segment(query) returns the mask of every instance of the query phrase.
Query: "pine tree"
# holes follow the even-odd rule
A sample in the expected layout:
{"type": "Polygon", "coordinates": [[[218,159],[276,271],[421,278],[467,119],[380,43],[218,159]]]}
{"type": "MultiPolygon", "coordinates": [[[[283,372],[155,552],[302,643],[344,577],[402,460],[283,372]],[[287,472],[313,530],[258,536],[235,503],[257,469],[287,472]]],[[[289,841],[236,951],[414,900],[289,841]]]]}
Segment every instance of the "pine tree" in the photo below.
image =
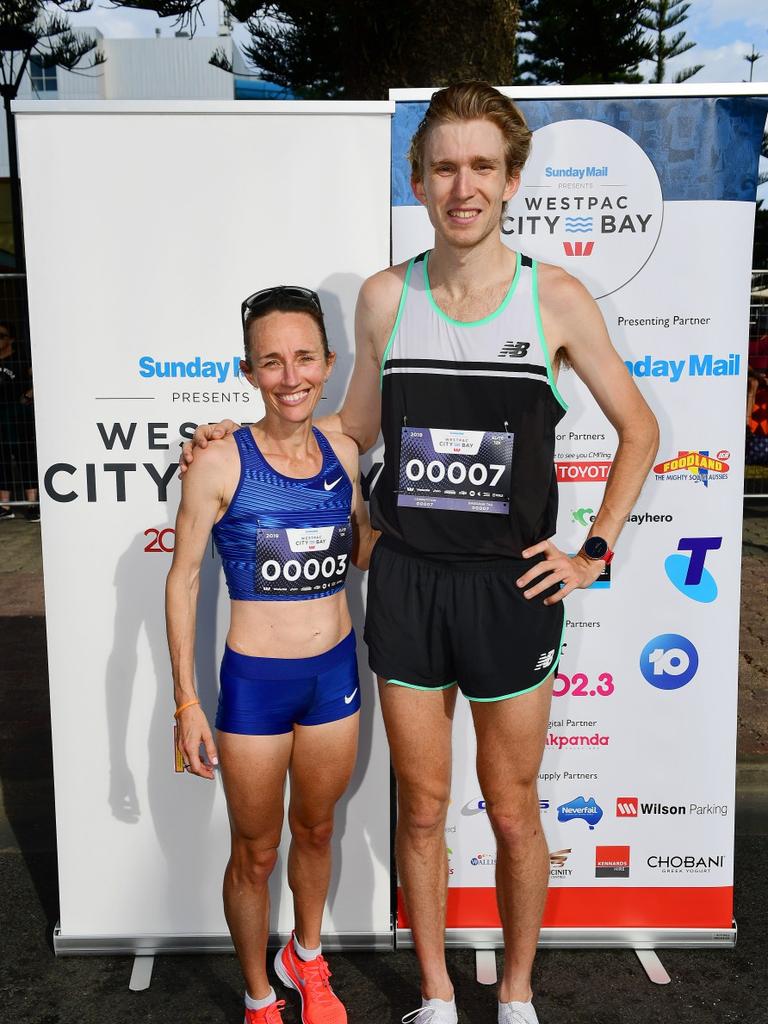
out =
{"type": "MultiPolygon", "coordinates": [[[[321,3],[316,0],[285,0],[279,3],[256,0],[222,0],[230,17],[245,25],[252,41],[242,49],[257,73],[305,98],[385,99],[390,87],[440,86],[460,79],[481,78],[503,85],[513,79],[515,38],[519,9],[519,0],[391,0],[347,0],[343,3],[321,3]]],[[[232,66],[220,50],[211,62],[228,71],[232,66]]]]}
{"type": "Polygon", "coordinates": [[[644,0],[625,0],[621,3],[611,0],[525,0],[522,4],[520,31],[526,35],[518,41],[521,57],[518,67],[518,81],[539,84],[553,83],[564,84],[640,83],[642,79],[638,69],[641,62],[652,57],[651,46],[645,38],[639,20],[646,6],[644,0]]]}
{"type": "MultiPolygon", "coordinates": [[[[687,12],[692,4],[683,0],[646,0],[646,11],[639,19],[640,24],[652,34],[653,60],[656,66],[654,74],[650,81],[661,84],[664,80],[667,61],[688,51],[696,45],[693,41],[685,41],[685,31],[681,31],[669,39],[666,33],[682,24],[687,18],[687,12]]],[[[685,68],[675,76],[675,83],[686,81],[702,69],[704,65],[699,64],[685,68]]]]}

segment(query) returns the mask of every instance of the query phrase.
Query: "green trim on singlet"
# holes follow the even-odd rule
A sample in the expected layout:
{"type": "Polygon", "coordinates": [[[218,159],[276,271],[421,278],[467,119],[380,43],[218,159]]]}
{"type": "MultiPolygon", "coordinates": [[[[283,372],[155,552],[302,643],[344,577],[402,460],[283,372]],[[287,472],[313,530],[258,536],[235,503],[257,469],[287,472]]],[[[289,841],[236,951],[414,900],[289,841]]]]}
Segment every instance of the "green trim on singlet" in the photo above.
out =
{"type": "Polygon", "coordinates": [[[474,702],[483,703],[495,702],[521,696],[537,689],[556,673],[561,656],[565,633],[566,619],[564,602],[560,602],[563,606],[563,623],[557,656],[554,661],[551,673],[538,683],[524,690],[492,698],[480,698],[467,696],[467,700],[474,702]]]}
{"type": "Polygon", "coordinates": [[[438,306],[433,297],[428,272],[428,263],[429,251],[424,256],[424,277],[427,297],[434,311],[447,322],[458,327],[474,327],[483,325],[492,321],[504,311],[514,295],[521,274],[521,254],[516,252],[516,270],[509,288],[499,307],[493,312],[481,319],[474,321],[462,321],[451,318],[438,306]]]}
{"type": "Polygon", "coordinates": [[[387,357],[396,336],[403,313],[411,275],[414,264],[417,257],[413,257],[408,264],[404,280],[395,322],[382,357],[380,369],[380,390],[382,389],[384,368],[387,357]]]}
{"type": "Polygon", "coordinates": [[[457,685],[457,680],[444,685],[431,687],[427,686],[421,686],[394,679],[389,679],[385,682],[389,684],[401,686],[412,689],[422,691],[442,691],[457,685]]]}
{"type": "Polygon", "coordinates": [[[532,260],[532,293],[535,317],[539,339],[546,366],[549,384],[554,396],[564,410],[568,411],[568,406],[557,388],[542,324],[539,299],[538,280],[538,260],[532,260]]]}

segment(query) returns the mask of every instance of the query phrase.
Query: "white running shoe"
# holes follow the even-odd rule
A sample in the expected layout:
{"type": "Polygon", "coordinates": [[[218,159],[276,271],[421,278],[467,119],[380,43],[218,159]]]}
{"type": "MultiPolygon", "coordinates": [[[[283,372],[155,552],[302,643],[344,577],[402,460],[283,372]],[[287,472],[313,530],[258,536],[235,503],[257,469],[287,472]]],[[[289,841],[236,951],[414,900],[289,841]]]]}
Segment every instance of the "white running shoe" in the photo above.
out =
{"type": "Polygon", "coordinates": [[[539,1024],[537,1014],[531,1002],[523,1002],[514,1001],[507,1003],[498,1003],[498,1024],[539,1024]]]}
{"type": "Polygon", "coordinates": [[[407,1014],[402,1019],[402,1024],[458,1024],[458,1017],[454,998],[449,1001],[434,999],[429,1000],[422,998],[422,1007],[407,1014]]]}

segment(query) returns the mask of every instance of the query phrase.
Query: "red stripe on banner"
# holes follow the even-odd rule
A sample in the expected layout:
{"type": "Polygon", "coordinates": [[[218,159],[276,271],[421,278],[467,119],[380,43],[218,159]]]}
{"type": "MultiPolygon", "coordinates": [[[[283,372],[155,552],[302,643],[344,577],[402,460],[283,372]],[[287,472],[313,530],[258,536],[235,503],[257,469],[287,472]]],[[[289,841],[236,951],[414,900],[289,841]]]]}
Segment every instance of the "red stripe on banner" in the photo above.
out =
{"type": "MultiPolygon", "coordinates": [[[[733,920],[733,886],[695,888],[655,887],[618,888],[606,887],[554,888],[549,890],[542,925],[547,928],[598,928],[647,927],[670,928],[730,928],[733,920]]],[[[446,927],[451,928],[500,927],[494,888],[449,888],[446,927]]],[[[398,927],[409,928],[401,891],[398,890],[398,927]]]]}

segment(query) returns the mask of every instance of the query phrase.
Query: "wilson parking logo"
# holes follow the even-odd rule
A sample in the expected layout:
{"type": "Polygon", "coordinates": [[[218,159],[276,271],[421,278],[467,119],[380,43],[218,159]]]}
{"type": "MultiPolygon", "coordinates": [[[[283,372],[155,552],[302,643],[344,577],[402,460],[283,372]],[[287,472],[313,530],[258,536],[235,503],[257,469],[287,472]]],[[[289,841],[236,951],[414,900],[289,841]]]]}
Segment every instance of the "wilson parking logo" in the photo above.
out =
{"type": "Polygon", "coordinates": [[[689,598],[701,603],[710,603],[717,599],[718,593],[717,583],[713,575],[705,566],[707,553],[721,549],[722,537],[689,537],[679,539],[678,550],[689,554],[672,554],[667,557],[664,564],[667,576],[677,590],[689,598]]]}
{"type": "Polygon", "coordinates": [[[698,669],[699,661],[698,653],[693,643],[680,634],[663,634],[655,637],[646,644],[640,656],[640,669],[646,681],[656,688],[663,690],[674,690],[684,687],[693,679],[698,669]]]}
{"type": "Polygon", "coordinates": [[[619,797],[616,801],[616,816],[626,818],[636,818],[638,815],[638,808],[639,802],[637,797],[619,797]]]}
{"type": "Polygon", "coordinates": [[[536,258],[574,270],[596,299],[618,290],[635,277],[649,259],[658,241],[663,219],[663,199],[658,174],[642,148],[624,132],[600,121],[576,119],[547,124],[534,132],[531,156],[523,171],[519,191],[508,204],[502,223],[502,235],[512,249],[521,248],[536,258]]]}

